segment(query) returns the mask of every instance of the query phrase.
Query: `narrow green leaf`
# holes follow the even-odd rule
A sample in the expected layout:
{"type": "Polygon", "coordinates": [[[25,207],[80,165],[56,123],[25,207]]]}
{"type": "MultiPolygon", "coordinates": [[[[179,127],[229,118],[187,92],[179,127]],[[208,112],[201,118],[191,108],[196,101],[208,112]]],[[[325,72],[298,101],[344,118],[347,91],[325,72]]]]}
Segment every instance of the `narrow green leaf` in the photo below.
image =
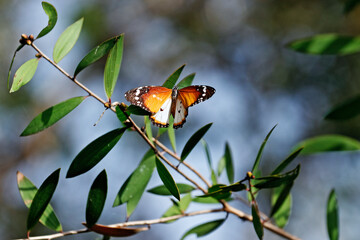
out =
{"type": "Polygon", "coordinates": [[[360,95],[358,95],[341,103],[333,108],[328,112],[324,118],[327,120],[345,120],[353,118],[360,114],[360,95]]]}
{"type": "Polygon", "coordinates": [[[253,166],[251,172],[252,172],[256,171],[260,163],[261,157],[265,146],[271,134],[277,125],[277,123],[269,132],[265,138],[261,146],[260,147],[260,148],[257,155],[253,166]]]}
{"type": "MultiPolygon", "coordinates": [[[[292,198],[290,192],[282,201],[283,195],[284,197],[286,190],[284,189],[289,188],[288,184],[286,184],[274,189],[271,199],[272,206],[272,216],[277,226],[281,228],[285,227],[287,223],[291,213],[292,198]],[[275,205],[279,205],[279,209],[277,206],[275,205]]],[[[293,184],[294,183],[289,184],[292,186],[293,184]]]]}
{"type": "Polygon", "coordinates": [[[198,196],[196,197],[203,197],[207,198],[208,197],[212,197],[218,200],[225,199],[229,198],[231,195],[230,190],[223,190],[222,187],[226,187],[226,185],[222,184],[212,185],[208,190],[208,193],[204,195],[198,196]]]}
{"type": "Polygon", "coordinates": [[[92,49],[79,63],[74,73],[74,76],[76,76],[84,69],[104,56],[110,51],[123,35],[119,35],[119,36],[114,37],[103,42],[99,45],[92,49]]]}
{"type": "Polygon", "coordinates": [[[87,204],[86,209],[86,223],[88,227],[92,227],[98,220],[99,219],[105,204],[107,193],[108,184],[107,183],[107,175],[105,169],[96,177],[90,189],[88,196],[87,204]]]}
{"type": "Polygon", "coordinates": [[[120,69],[122,60],[123,50],[123,40],[124,38],[122,33],[113,47],[110,51],[106,62],[104,73],[104,84],[105,92],[108,98],[110,99],[111,97],[116,84],[120,69]]]}
{"type": "Polygon", "coordinates": [[[229,191],[236,192],[246,190],[247,186],[246,185],[241,183],[242,182],[236,182],[236,183],[226,186],[220,186],[220,190],[223,191],[229,191]]]}
{"type": "Polygon", "coordinates": [[[22,45],[19,45],[17,49],[15,51],[12,59],[11,62],[8,72],[7,84],[7,88],[9,91],[10,87],[10,81],[11,71],[15,57],[16,57],[16,53],[21,50],[24,46],[24,44],[20,44],[22,45]]]}
{"type": "Polygon", "coordinates": [[[113,207],[120,205],[127,202],[127,216],[129,217],[133,212],[137,206],[150,179],[155,168],[155,154],[151,148],[144,156],[142,160],[138,166],[128,178],[125,182],[120,189],[114,202],[113,207]]]}
{"type": "Polygon", "coordinates": [[[207,142],[203,139],[201,139],[201,142],[204,148],[205,153],[210,169],[212,169],[212,162],[210,153],[209,148],[207,142]]]}
{"type": "Polygon", "coordinates": [[[327,55],[346,55],[355,53],[360,51],[360,36],[346,36],[335,34],[319,34],[314,36],[302,39],[296,40],[287,44],[287,47],[292,49],[296,51],[308,54],[327,55]]]}
{"type": "Polygon", "coordinates": [[[161,179],[165,186],[170,192],[173,196],[179,200],[180,200],[180,195],[179,190],[174,180],[167,169],[161,161],[157,158],[156,159],[156,165],[157,171],[159,175],[160,179],[161,179]]]}
{"type": "Polygon", "coordinates": [[[148,116],[146,116],[144,117],[145,123],[145,131],[148,138],[151,143],[153,143],[153,136],[152,131],[151,124],[150,120],[148,116]]]}
{"type": "Polygon", "coordinates": [[[27,230],[30,231],[36,224],[39,220],[43,214],[49,203],[54,193],[58,183],[60,171],[60,169],[57,169],[45,180],[36,193],[34,197],[30,207],[29,212],[27,219],[27,230]]]}
{"type": "Polygon", "coordinates": [[[300,169],[300,163],[296,168],[290,171],[280,175],[273,175],[265,177],[255,178],[256,182],[253,186],[260,189],[265,188],[273,188],[278,187],[283,184],[293,182],[297,177],[299,173],[300,169]]]}
{"type": "Polygon", "coordinates": [[[274,216],[274,215],[281,207],[287,198],[290,194],[291,189],[293,185],[293,182],[289,182],[289,183],[284,184],[277,188],[275,189],[280,189],[279,192],[277,192],[276,200],[274,202],[270,213],[270,217],[274,216]]]}
{"type": "Polygon", "coordinates": [[[121,107],[117,106],[115,107],[116,113],[116,114],[120,122],[123,123],[127,120],[127,117],[124,113],[120,108],[121,107]]]}
{"type": "Polygon", "coordinates": [[[53,58],[55,63],[59,63],[70,51],[73,47],[77,41],[81,31],[83,23],[83,18],[82,18],[77,21],[65,29],[65,31],[61,34],[56,43],[54,47],[53,54],[53,58]]]}
{"type": "Polygon", "coordinates": [[[218,163],[217,170],[217,176],[220,176],[225,168],[226,163],[225,162],[225,156],[224,156],[221,158],[220,159],[218,163]]]}
{"type": "MultiPolygon", "coordinates": [[[[17,175],[17,182],[19,191],[22,198],[25,204],[29,209],[36,193],[38,189],[36,187],[33,183],[20,172],[18,170],[17,175]]],[[[40,222],[46,227],[55,231],[62,231],[62,227],[60,222],[57,217],[51,205],[49,203],[40,218],[40,222]]]]}
{"type": "Polygon", "coordinates": [[[263,231],[263,226],[260,219],[259,213],[254,204],[252,204],[252,210],[253,224],[255,231],[257,235],[260,240],[263,239],[264,232],[263,231]]]}
{"type": "Polygon", "coordinates": [[[185,64],[183,65],[176,70],[175,71],[175,72],[170,75],[167,79],[162,86],[167,88],[172,89],[175,85],[179,77],[185,66],[185,64]]]}
{"type": "Polygon", "coordinates": [[[327,205],[327,227],[329,238],[331,240],[338,240],[339,238],[339,232],[338,213],[338,204],[335,191],[336,190],[332,189],[329,195],[327,205]]]}
{"type": "Polygon", "coordinates": [[[286,167],[287,166],[296,158],[303,149],[303,147],[300,147],[289,155],[285,160],[281,162],[277,168],[271,173],[271,175],[275,175],[278,174],[283,171],[286,167]]]}
{"type": "MultiPolygon", "coordinates": [[[[163,185],[159,185],[161,186],[157,186],[146,191],[148,192],[159,195],[172,195],[168,189],[163,185]]],[[[180,194],[188,193],[196,189],[192,186],[187,184],[180,183],[175,184],[177,185],[180,194]]]]}
{"type": "MultiPolygon", "coordinates": [[[[168,217],[176,215],[183,214],[187,209],[192,200],[191,194],[189,193],[182,197],[180,201],[176,204],[174,204],[161,216],[164,217],[168,217]]],[[[169,223],[174,221],[170,221],[166,223],[169,223]]]]}
{"type": "Polygon", "coordinates": [[[33,58],[35,59],[31,59],[24,63],[15,73],[13,80],[12,86],[10,90],[10,93],[14,92],[20,89],[20,87],[21,87],[29,82],[33,77],[35,73],[39,62],[39,58],[33,58]]]}
{"type": "Polygon", "coordinates": [[[190,86],[191,85],[192,85],[193,80],[195,76],[195,73],[193,73],[189,75],[184,78],[179,82],[177,86],[179,90],[180,89],[190,86]]]}
{"type": "Polygon", "coordinates": [[[48,16],[49,17],[48,24],[45,28],[43,28],[36,38],[37,39],[41,38],[42,37],[49,33],[55,26],[57,21],[57,12],[54,6],[47,2],[42,2],[42,6],[45,12],[48,16]]]}
{"type": "Polygon", "coordinates": [[[38,115],[34,118],[21,134],[20,136],[26,136],[37,133],[51,126],[64,117],[79,105],[86,97],[79,96],[81,97],[75,97],[62,102],[49,108],[38,115]]]}
{"type": "Polygon", "coordinates": [[[201,128],[191,136],[189,140],[187,142],[181,154],[181,161],[184,161],[186,158],[196,145],[206,133],[209,129],[211,127],[212,123],[209,123],[201,128]]]}
{"type": "Polygon", "coordinates": [[[229,183],[233,183],[234,181],[234,173],[233,162],[230,148],[228,143],[226,143],[225,150],[225,155],[224,153],[225,161],[225,166],[228,178],[229,183]]]}
{"type": "Polygon", "coordinates": [[[115,129],[101,136],[92,142],[83,149],[75,158],[72,162],[65,178],[71,178],[79,175],[84,173],[88,171],[92,168],[105,157],[120,139],[123,134],[127,128],[125,127],[123,128],[115,129]]]}
{"type": "Polygon", "coordinates": [[[360,142],[355,139],[348,137],[340,135],[321,135],[323,136],[319,136],[307,139],[297,144],[294,148],[295,149],[300,147],[304,147],[303,151],[300,153],[304,155],[309,154],[310,154],[326,152],[335,151],[352,151],[359,150],[360,148],[360,142]]]}
{"type": "Polygon", "coordinates": [[[169,125],[167,129],[170,142],[174,151],[175,153],[176,151],[176,144],[175,131],[173,127],[173,124],[174,120],[172,115],[170,115],[169,121],[169,125]]]}
{"type": "MultiPolygon", "coordinates": [[[[192,199],[193,202],[205,204],[218,204],[220,203],[219,200],[216,199],[212,197],[208,197],[200,196],[201,197],[196,197],[192,199]]],[[[225,199],[226,201],[230,201],[229,199],[225,199]]]]}
{"type": "Polygon", "coordinates": [[[131,105],[127,107],[126,112],[127,114],[142,115],[147,116],[145,115],[150,115],[151,113],[139,107],[134,105],[131,105]]]}
{"type": "Polygon", "coordinates": [[[346,0],[345,2],[344,9],[344,13],[348,14],[349,13],[356,7],[360,4],[360,0],[346,0]]]}
{"type": "Polygon", "coordinates": [[[221,226],[221,224],[226,220],[224,219],[220,219],[218,220],[217,220],[205,223],[197,226],[187,231],[181,238],[181,240],[185,239],[188,236],[192,234],[196,234],[198,238],[206,235],[209,234],[214,231],[219,227],[221,226]]]}

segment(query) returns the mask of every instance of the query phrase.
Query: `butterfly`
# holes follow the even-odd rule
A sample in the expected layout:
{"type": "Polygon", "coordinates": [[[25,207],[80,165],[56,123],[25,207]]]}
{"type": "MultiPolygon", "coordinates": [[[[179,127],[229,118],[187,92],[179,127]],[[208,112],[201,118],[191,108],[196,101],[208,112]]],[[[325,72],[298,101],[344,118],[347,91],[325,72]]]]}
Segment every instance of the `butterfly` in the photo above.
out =
{"type": "Polygon", "coordinates": [[[172,115],[174,119],[173,127],[176,128],[182,127],[186,120],[188,113],[188,109],[189,107],[204,101],[210,98],[215,93],[215,89],[213,87],[202,85],[194,85],[179,89],[176,87],[172,89],[159,86],[144,86],[132,89],[126,92],[125,95],[126,100],[132,104],[138,106],[151,113],[150,118],[153,124],[159,127],[168,127],[170,115],[172,115]]]}

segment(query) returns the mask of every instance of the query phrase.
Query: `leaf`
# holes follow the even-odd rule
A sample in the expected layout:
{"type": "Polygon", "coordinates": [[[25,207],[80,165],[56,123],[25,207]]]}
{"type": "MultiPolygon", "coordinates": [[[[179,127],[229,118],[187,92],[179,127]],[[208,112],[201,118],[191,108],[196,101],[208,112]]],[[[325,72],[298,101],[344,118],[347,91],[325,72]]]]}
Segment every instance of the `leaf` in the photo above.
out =
{"type": "Polygon", "coordinates": [[[229,183],[233,183],[234,181],[234,174],[233,163],[231,153],[231,151],[228,143],[226,143],[225,148],[225,155],[224,153],[225,161],[225,166],[228,178],[229,183]]]}
{"type": "Polygon", "coordinates": [[[231,195],[230,190],[223,190],[222,187],[226,187],[226,185],[222,184],[212,185],[208,190],[208,193],[204,195],[198,196],[196,197],[212,197],[218,200],[225,199],[229,198],[231,195]]]}
{"type": "Polygon", "coordinates": [[[355,53],[360,51],[360,36],[347,36],[335,34],[319,34],[314,36],[293,41],[287,44],[287,47],[292,49],[296,51],[308,54],[327,55],[346,55],[355,53]]]}
{"type": "Polygon", "coordinates": [[[202,145],[203,145],[207,160],[211,173],[211,178],[212,182],[214,185],[217,184],[217,177],[215,172],[212,166],[212,162],[209,148],[207,142],[203,139],[201,139],[201,141],[202,145]]]}
{"type": "Polygon", "coordinates": [[[122,186],[119,191],[114,202],[113,207],[120,205],[127,202],[127,216],[129,217],[135,209],[142,196],[155,168],[155,154],[151,148],[144,156],[142,160],[137,167],[128,178],[122,186]]]}
{"type": "Polygon", "coordinates": [[[357,96],[347,100],[331,109],[326,115],[324,118],[327,120],[345,120],[353,118],[358,115],[360,114],[360,95],[357,96]]]}
{"type": "Polygon", "coordinates": [[[262,143],[258,152],[253,166],[251,172],[255,172],[257,169],[259,165],[263,151],[266,144],[271,134],[277,125],[277,123],[269,132],[262,143]]]}
{"type": "Polygon", "coordinates": [[[157,158],[156,159],[156,166],[158,174],[165,186],[170,192],[173,196],[179,200],[180,200],[180,195],[179,190],[174,180],[162,162],[157,158]]]}
{"type": "MultiPolygon", "coordinates": [[[[168,217],[182,214],[186,211],[188,207],[192,200],[191,194],[190,193],[181,198],[181,199],[177,204],[173,204],[162,216],[162,218],[164,217],[168,217]]],[[[166,222],[169,223],[175,221],[175,220],[171,221],[166,222]]]]}
{"type": "MultiPolygon", "coordinates": [[[[159,185],[161,186],[157,186],[146,191],[148,192],[159,195],[172,195],[169,191],[164,185],[159,185]]],[[[177,185],[180,194],[188,193],[196,189],[192,186],[187,184],[180,183],[175,184],[177,185]]]]}
{"type": "Polygon", "coordinates": [[[49,17],[48,24],[45,28],[43,28],[36,38],[37,39],[38,39],[46,35],[55,27],[57,20],[57,12],[54,6],[47,2],[42,2],[42,6],[45,12],[48,16],[49,17]]]}
{"type": "Polygon", "coordinates": [[[332,189],[329,195],[327,205],[327,228],[330,240],[338,240],[339,238],[339,233],[338,214],[338,204],[335,191],[336,190],[332,189]]]}
{"type": "Polygon", "coordinates": [[[195,76],[195,73],[193,73],[189,75],[182,79],[177,85],[178,89],[181,89],[189,86],[192,85],[193,80],[195,76]]]}
{"type": "Polygon", "coordinates": [[[10,81],[11,71],[15,57],[16,57],[16,53],[21,50],[24,46],[24,44],[20,44],[17,49],[16,49],[12,58],[10,66],[8,72],[7,85],[7,89],[11,88],[9,87],[10,81]]]}
{"type": "Polygon", "coordinates": [[[88,171],[92,168],[105,157],[120,139],[124,132],[128,128],[125,127],[113,130],[101,136],[92,142],[83,149],[75,158],[72,162],[65,178],[71,178],[79,175],[84,173],[88,171]]]}
{"type": "Polygon", "coordinates": [[[273,205],[270,213],[270,217],[272,217],[280,208],[289,195],[292,187],[293,186],[293,182],[290,182],[283,185],[282,185],[278,188],[275,189],[279,189],[276,195],[277,195],[273,205]]]}
{"type": "Polygon", "coordinates": [[[212,168],[212,164],[211,157],[209,149],[207,142],[203,139],[201,139],[201,142],[204,148],[204,149],[208,163],[208,164],[210,168],[211,170],[212,168]]]}
{"type": "MultiPolygon", "coordinates": [[[[286,184],[274,189],[271,199],[272,206],[272,217],[274,218],[276,225],[282,228],[286,225],[290,216],[291,210],[292,201],[291,194],[287,194],[286,198],[282,200],[283,199],[279,199],[283,197],[282,195],[285,195],[284,191],[286,191],[285,188],[289,188],[289,184],[286,184]],[[277,206],[275,205],[279,205],[279,207],[276,211],[277,206]],[[282,202],[281,204],[279,203],[282,202]]],[[[293,183],[291,183],[292,187],[293,183]]]]}
{"type": "Polygon", "coordinates": [[[86,209],[86,223],[88,227],[92,227],[98,220],[99,219],[105,204],[107,193],[107,175],[105,169],[96,177],[90,189],[88,196],[87,204],[86,209]]]}
{"type": "Polygon", "coordinates": [[[10,90],[10,93],[17,91],[24,85],[28,83],[33,77],[35,73],[39,62],[39,58],[33,58],[35,59],[31,59],[24,63],[15,73],[13,80],[12,86],[10,90]]]}
{"type": "Polygon", "coordinates": [[[275,175],[278,174],[284,170],[288,164],[290,164],[299,154],[303,149],[303,147],[300,147],[289,155],[285,160],[281,162],[277,168],[271,173],[271,175],[275,175]]]}
{"type": "Polygon", "coordinates": [[[201,128],[191,136],[189,140],[187,142],[181,154],[181,161],[184,161],[186,158],[196,145],[206,133],[209,129],[211,127],[212,123],[209,123],[201,128]]]}
{"type": "MultiPolygon", "coordinates": [[[[36,187],[33,183],[20,172],[18,170],[17,175],[17,182],[19,191],[22,198],[25,204],[29,209],[36,193],[38,189],[36,187]]],[[[62,231],[62,227],[51,205],[49,203],[40,218],[40,222],[46,227],[55,231],[62,231]]]]}
{"type": "Polygon", "coordinates": [[[54,47],[53,54],[53,58],[55,63],[59,63],[70,51],[73,47],[77,41],[81,31],[83,23],[83,18],[82,18],[77,21],[65,29],[65,31],[61,34],[56,43],[54,47]]]}
{"type": "Polygon", "coordinates": [[[244,190],[246,190],[247,186],[246,185],[241,183],[242,182],[236,182],[236,183],[226,186],[220,186],[220,190],[223,191],[229,191],[236,192],[244,190]]]}
{"type": "Polygon", "coordinates": [[[175,72],[170,75],[167,79],[162,86],[167,88],[171,89],[175,86],[176,82],[178,79],[185,66],[185,64],[183,65],[176,70],[175,71],[175,72]]]}
{"type": "Polygon", "coordinates": [[[49,108],[38,115],[34,118],[21,134],[20,136],[26,136],[34,134],[39,132],[51,126],[57,122],[62,118],[64,117],[78,106],[86,97],[85,97],[79,96],[81,97],[75,97],[62,102],[49,108]]]}
{"type": "Polygon", "coordinates": [[[192,234],[196,234],[198,238],[206,235],[209,234],[214,231],[219,227],[221,226],[221,224],[226,220],[224,219],[219,219],[214,221],[213,221],[202,224],[195,227],[187,231],[181,238],[181,240],[185,239],[188,236],[192,234]]]}
{"type": "Polygon", "coordinates": [[[74,77],[75,77],[84,69],[104,56],[110,51],[123,35],[119,35],[105,41],[91,50],[78,64],[74,73],[74,77]]]}
{"type": "Polygon", "coordinates": [[[350,12],[356,7],[360,4],[360,0],[346,0],[345,2],[344,9],[344,13],[348,14],[350,12]]]}
{"type": "Polygon", "coordinates": [[[321,135],[323,136],[319,136],[307,139],[297,144],[294,148],[304,147],[303,151],[300,153],[304,155],[309,154],[310,154],[326,152],[335,151],[352,151],[359,150],[360,148],[360,142],[355,139],[348,137],[340,135],[321,135]]]}
{"type": "Polygon", "coordinates": [[[139,115],[150,115],[151,113],[145,110],[140,107],[133,105],[131,105],[127,107],[126,112],[126,113],[130,115],[130,114],[139,115]]]}
{"type": "Polygon", "coordinates": [[[144,117],[145,123],[145,131],[148,138],[151,143],[153,144],[153,136],[151,127],[151,123],[148,116],[146,116],[144,117]]]}
{"type": "Polygon", "coordinates": [[[262,225],[258,211],[256,208],[256,207],[253,203],[252,205],[252,210],[253,224],[255,231],[259,239],[263,239],[264,232],[263,231],[263,225],[262,225]]]}
{"type": "Polygon", "coordinates": [[[134,228],[124,227],[114,227],[98,224],[96,224],[90,227],[88,227],[86,223],[83,223],[83,225],[84,225],[90,229],[92,231],[106,236],[119,237],[126,237],[134,235],[140,232],[149,230],[149,227],[134,228]]]}
{"type": "Polygon", "coordinates": [[[116,114],[120,122],[123,123],[127,120],[127,116],[125,114],[120,108],[118,105],[115,107],[116,113],[116,114]]]}
{"type": "Polygon", "coordinates": [[[173,124],[174,120],[172,115],[170,115],[169,121],[169,125],[167,129],[170,142],[174,151],[175,153],[176,151],[176,143],[175,132],[173,126],[173,124]]]}
{"type": "Polygon", "coordinates": [[[36,224],[39,220],[43,214],[49,203],[54,193],[58,183],[60,171],[60,167],[59,169],[55,170],[42,184],[36,193],[31,204],[28,215],[27,220],[27,230],[30,231],[36,224]]]}
{"type": "Polygon", "coordinates": [[[105,65],[104,76],[104,86],[107,97],[110,99],[111,97],[116,84],[122,60],[123,50],[123,38],[124,40],[123,33],[110,51],[105,65]]]}
{"type": "Polygon", "coordinates": [[[220,176],[225,168],[225,156],[224,156],[219,160],[217,168],[217,176],[220,176]]]}
{"type": "Polygon", "coordinates": [[[273,175],[265,177],[255,178],[256,182],[253,186],[260,189],[265,188],[273,188],[278,187],[283,184],[285,183],[289,183],[295,180],[297,177],[299,173],[300,169],[300,163],[296,168],[286,173],[279,175],[273,175]]]}

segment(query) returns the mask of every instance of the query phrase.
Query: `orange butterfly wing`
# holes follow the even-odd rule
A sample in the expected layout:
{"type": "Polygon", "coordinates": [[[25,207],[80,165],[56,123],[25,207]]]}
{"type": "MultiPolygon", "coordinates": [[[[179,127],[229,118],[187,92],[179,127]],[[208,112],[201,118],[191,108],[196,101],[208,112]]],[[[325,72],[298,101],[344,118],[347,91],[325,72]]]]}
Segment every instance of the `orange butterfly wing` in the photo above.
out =
{"type": "Polygon", "coordinates": [[[215,92],[215,89],[209,86],[201,85],[192,85],[194,86],[189,86],[178,90],[178,96],[180,99],[186,110],[189,107],[204,101],[211,97],[215,92]]]}
{"type": "Polygon", "coordinates": [[[189,107],[204,101],[211,97],[215,92],[215,89],[211,87],[202,85],[195,85],[187,87],[178,90],[178,97],[176,103],[176,109],[174,119],[174,128],[178,128],[183,126],[182,125],[186,122],[186,118],[188,114],[188,109],[189,107]]]}
{"type": "Polygon", "coordinates": [[[130,90],[125,93],[125,98],[132,104],[140,107],[152,113],[153,114],[158,112],[167,99],[171,98],[172,90],[164,87],[156,86],[145,86],[136,88],[130,90]]]}

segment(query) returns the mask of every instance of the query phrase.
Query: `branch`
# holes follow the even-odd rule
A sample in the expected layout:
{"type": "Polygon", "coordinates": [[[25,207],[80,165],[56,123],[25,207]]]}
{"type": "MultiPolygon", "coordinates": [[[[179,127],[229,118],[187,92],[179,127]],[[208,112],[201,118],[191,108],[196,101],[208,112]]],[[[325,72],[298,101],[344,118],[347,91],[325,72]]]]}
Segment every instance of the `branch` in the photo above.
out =
{"type": "MultiPolygon", "coordinates": [[[[119,228],[131,226],[148,225],[163,223],[164,223],[185,217],[187,217],[205,214],[219,212],[224,212],[224,208],[221,208],[217,209],[212,209],[196,211],[173,216],[156,219],[139,221],[133,221],[120,223],[109,225],[107,225],[108,227],[119,228]]],[[[19,240],[47,240],[59,238],[65,236],[79,234],[89,232],[91,231],[88,229],[80,229],[78,230],[73,230],[65,232],[48,235],[39,236],[22,239],[16,239],[19,240]]]]}

